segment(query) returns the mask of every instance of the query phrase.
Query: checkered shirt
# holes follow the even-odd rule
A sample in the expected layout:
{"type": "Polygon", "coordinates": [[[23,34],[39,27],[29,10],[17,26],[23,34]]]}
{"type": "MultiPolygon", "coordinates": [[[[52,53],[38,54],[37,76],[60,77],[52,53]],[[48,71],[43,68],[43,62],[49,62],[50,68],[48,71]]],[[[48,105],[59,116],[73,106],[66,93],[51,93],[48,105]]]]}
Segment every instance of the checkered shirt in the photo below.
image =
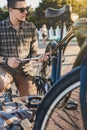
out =
{"type": "MultiPolygon", "coordinates": [[[[31,56],[32,58],[33,54],[38,53],[38,49],[37,38],[36,28],[32,22],[21,22],[21,23],[18,30],[14,29],[11,23],[10,22],[9,18],[8,18],[5,20],[0,22],[0,56],[7,57],[15,57],[23,59],[21,58],[27,58],[31,56]]],[[[30,61],[29,63],[25,63],[22,67],[24,70],[24,72],[28,72],[29,74],[33,74],[32,65],[30,61]]]]}
{"type": "Polygon", "coordinates": [[[31,56],[35,51],[36,53],[38,48],[37,43],[37,38],[36,29],[34,25],[32,24],[34,23],[28,22],[23,22],[21,23],[19,28],[18,30],[14,29],[9,20],[10,19],[6,19],[6,20],[0,22],[0,56],[9,57],[13,57],[24,58],[29,57],[29,56],[31,52],[31,56]]]}

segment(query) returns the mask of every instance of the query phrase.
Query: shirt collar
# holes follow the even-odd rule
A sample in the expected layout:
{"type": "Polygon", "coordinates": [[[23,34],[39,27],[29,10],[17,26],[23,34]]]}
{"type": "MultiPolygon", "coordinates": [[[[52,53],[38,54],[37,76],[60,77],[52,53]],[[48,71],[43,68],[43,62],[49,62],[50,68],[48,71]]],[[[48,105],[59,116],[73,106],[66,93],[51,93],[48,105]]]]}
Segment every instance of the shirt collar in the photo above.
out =
{"type": "MultiPolygon", "coordinates": [[[[6,26],[9,30],[9,28],[13,28],[9,18],[6,19],[6,25],[8,26],[6,26]]],[[[21,22],[20,25],[20,27],[18,27],[24,29],[24,25],[25,27],[24,22],[21,22]]]]}

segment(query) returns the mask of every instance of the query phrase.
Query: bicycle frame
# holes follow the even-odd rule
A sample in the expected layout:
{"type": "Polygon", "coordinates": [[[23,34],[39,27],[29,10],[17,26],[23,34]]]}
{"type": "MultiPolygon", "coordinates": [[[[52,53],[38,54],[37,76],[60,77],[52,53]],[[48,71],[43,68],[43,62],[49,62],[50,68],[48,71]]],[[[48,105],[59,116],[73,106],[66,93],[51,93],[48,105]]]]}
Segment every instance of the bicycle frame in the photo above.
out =
{"type": "MultiPolygon", "coordinates": [[[[57,53],[56,57],[52,58],[52,71],[51,78],[53,83],[54,83],[60,78],[61,72],[61,57],[63,45],[62,45],[57,49],[57,53]]],[[[64,21],[61,21],[61,26],[60,33],[60,37],[59,41],[61,41],[63,37],[64,25],[64,21]]]]}

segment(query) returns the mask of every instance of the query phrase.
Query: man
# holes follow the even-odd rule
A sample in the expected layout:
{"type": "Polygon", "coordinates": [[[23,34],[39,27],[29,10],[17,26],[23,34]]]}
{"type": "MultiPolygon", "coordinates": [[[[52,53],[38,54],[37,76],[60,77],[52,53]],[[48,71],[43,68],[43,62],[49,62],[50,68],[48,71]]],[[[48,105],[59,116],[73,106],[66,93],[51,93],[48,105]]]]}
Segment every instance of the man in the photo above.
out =
{"type": "MultiPolygon", "coordinates": [[[[37,39],[36,28],[33,24],[33,23],[25,21],[27,13],[28,13],[25,0],[8,0],[7,3],[8,4],[9,16],[6,20],[0,22],[0,91],[5,91],[9,89],[10,87],[11,82],[14,80],[17,87],[20,93],[21,98],[22,97],[30,95],[34,95],[37,93],[36,88],[34,84],[32,84],[32,76],[33,74],[31,62],[27,61],[22,63],[20,59],[23,59],[36,56],[38,52],[37,39]]],[[[42,61],[47,59],[48,58],[47,54],[46,56],[40,58],[39,61],[42,61]]]]}

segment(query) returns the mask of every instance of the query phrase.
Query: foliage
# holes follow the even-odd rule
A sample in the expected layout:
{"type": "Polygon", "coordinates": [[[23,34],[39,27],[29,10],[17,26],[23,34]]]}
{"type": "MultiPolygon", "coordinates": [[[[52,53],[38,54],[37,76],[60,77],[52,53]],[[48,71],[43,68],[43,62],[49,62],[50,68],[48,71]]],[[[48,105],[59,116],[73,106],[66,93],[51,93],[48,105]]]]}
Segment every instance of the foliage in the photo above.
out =
{"type": "MultiPolygon", "coordinates": [[[[39,5],[35,10],[31,8],[31,5],[29,8],[29,12],[27,16],[27,20],[30,21],[31,21],[35,24],[38,29],[41,28],[44,23],[46,24],[48,28],[51,26],[54,28],[58,25],[59,25],[58,19],[56,18],[46,18],[45,15],[46,9],[49,7],[53,8],[58,9],[62,7],[67,4],[71,5],[72,7],[72,12],[77,13],[78,13],[80,17],[87,17],[87,4],[85,4],[86,2],[86,0],[81,1],[83,0],[41,0],[43,1],[39,3],[39,5]]],[[[1,20],[5,19],[8,15],[8,11],[6,6],[4,6],[2,10],[2,8],[0,8],[0,20],[1,20]]]]}
{"type": "MultiPolygon", "coordinates": [[[[49,29],[50,25],[51,26],[54,28],[58,25],[59,25],[58,19],[56,18],[46,18],[45,16],[45,12],[48,7],[52,7],[53,8],[58,9],[62,7],[67,4],[72,6],[72,12],[76,13],[80,16],[78,17],[86,17],[87,15],[86,11],[87,13],[87,11],[84,10],[84,8],[87,8],[87,4],[86,6],[85,2],[86,4],[86,0],[81,1],[83,0],[42,0],[42,1],[36,9],[35,12],[36,16],[35,14],[36,18],[35,21],[34,21],[37,27],[39,28],[45,23],[49,29]],[[84,11],[82,11],[83,8],[84,11]]],[[[71,24],[69,23],[68,23],[69,25],[71,24]]]]}
{"type": "Polygon", "coordinates": [[[3,20],[8,17],[8,13],[7,9],[3,8],[4,9],[0,8],[0,21],[3,20]]]}
{"type": "Polygon", "coordinates": [[[49,29],[50,25],[51,27],[53,23],[52,24],[52,19],[48,18],[45,17],[45,13],[47,8],[49,7],[54,8],[58,8],[57,4],[57,0],[53,1],[55,0],[43,0],[41,4],[40,2],[38,9],[37,7],[35,11],[36,11],[36,24],[39,29],[44,23],[46,24],[49,29]],[[38,23],[38,21],[39,21],[39,22],[38,23]]]}
{"type": "Polygon", "coordinates": [[[81,17],[86,17],[87,19],[87,8],[85,8],[79,11],[80,18],[81,17]]]}

